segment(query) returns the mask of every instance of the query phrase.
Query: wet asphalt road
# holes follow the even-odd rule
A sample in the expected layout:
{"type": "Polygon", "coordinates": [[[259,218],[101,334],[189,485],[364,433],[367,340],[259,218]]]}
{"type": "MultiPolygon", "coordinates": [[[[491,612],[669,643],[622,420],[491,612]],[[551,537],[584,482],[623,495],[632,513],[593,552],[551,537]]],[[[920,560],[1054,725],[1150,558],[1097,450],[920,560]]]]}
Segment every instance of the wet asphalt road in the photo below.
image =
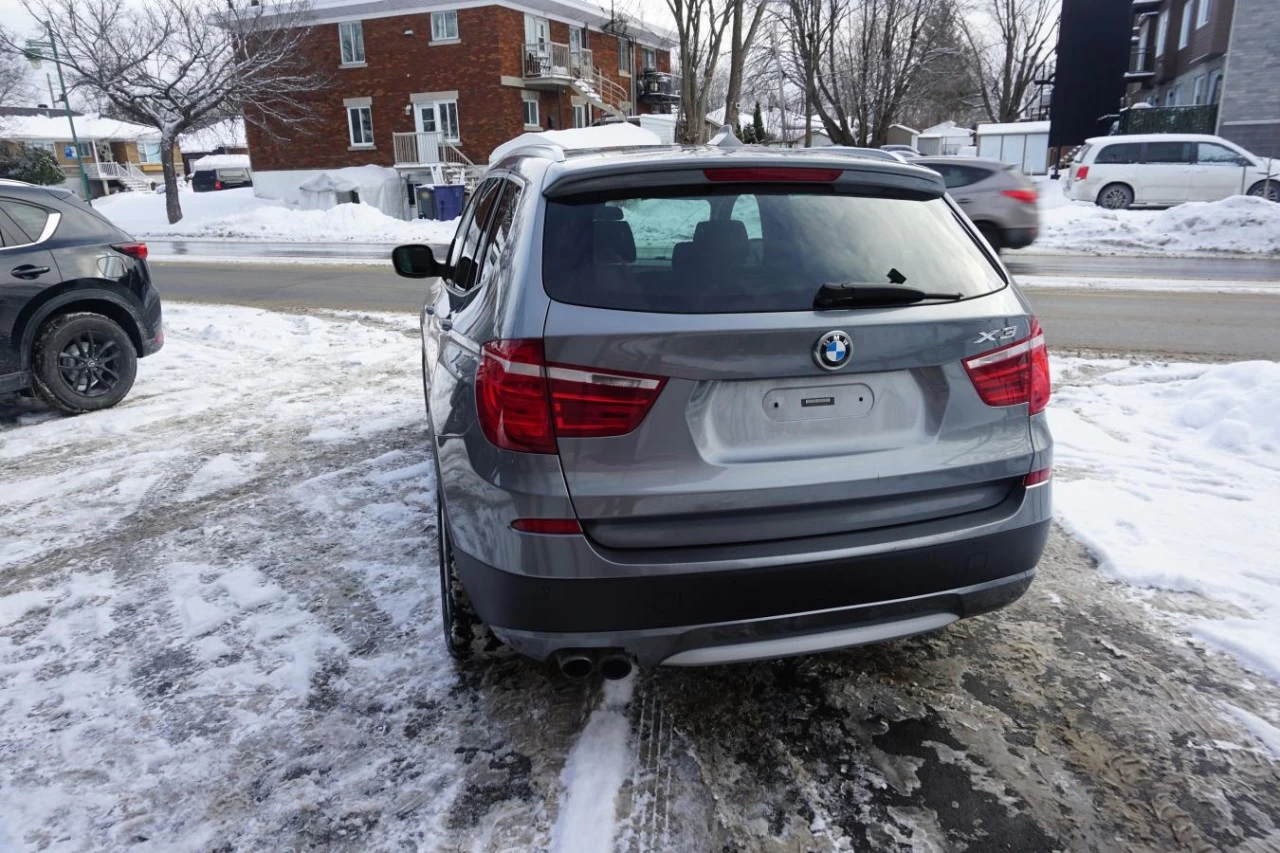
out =
{"type": "MultiPolygon", "coordinates": [[[[1137,351],[1231,359],[1259,358],[1280,359],[1280,295],[1071,289],[1037,287],[1027,292],[1054,348],[1131,352],[1137,351]]],[[[385,311],[417,311],[423,302],[423,283],[397,277],[389,269],[367,266],[324,266],[156,261],[153,274],[164,298],[276,308],[304,307],[385,311]]],[[[1166,267],[1174,260],[1194,278],[1223,277],[1230,280],[1280,281],[1280,262],[1226,259],[1098,258],[1070,258],[1068,262],[1093,267],[1092,275],[1120,276],[1120,268],[1134,274],[1153,261],[1166,267]],[[1207,267],[1219,264],[1220,276],[1208,276],[1207,267]]],[[[1043,274],[1069,274],[1053,264],[1068,264],[1059,256],[1021,256],[1009,262],[1015,273],[1023,263],[1038,264],[1043,274]]]]}

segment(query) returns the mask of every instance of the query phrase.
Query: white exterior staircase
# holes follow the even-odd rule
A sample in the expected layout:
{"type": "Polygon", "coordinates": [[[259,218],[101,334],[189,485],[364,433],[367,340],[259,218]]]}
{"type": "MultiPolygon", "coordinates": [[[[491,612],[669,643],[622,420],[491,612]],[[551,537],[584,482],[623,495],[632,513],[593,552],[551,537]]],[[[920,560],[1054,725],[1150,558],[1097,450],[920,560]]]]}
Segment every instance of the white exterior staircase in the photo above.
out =
{"type": "Polygon", "coordinates": [[[137,192],[150,192],[157,179],[149,176],[131,163],[103,162],[90,163],[86,162],[84,166],[88,177],[92,180],[114,180],[130,190],[137,192]]]}
{"type": "Polygon", "coordinates": [[[598,68],[591,67],[582,69],[582,73],[572,79],[571,86],[593,106],[621,119],[627,119],[627,113],[624,108],[628,103],[626,90],[613,81],[604,76],[598,68]]]}

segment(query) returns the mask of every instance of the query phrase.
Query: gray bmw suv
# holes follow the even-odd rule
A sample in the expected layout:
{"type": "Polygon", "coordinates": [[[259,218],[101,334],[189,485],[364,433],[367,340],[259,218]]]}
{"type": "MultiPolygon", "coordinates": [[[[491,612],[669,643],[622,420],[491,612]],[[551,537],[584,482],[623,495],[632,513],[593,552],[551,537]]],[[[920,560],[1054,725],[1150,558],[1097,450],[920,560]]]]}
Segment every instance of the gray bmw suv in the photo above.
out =
{"type": "Polygon", "coordinates": [[[454,655],[504,644],[537,659],[553,658],[569,676],[622,677],[633,665],[715,664],[813,652],[913,635],[1010,603],[1030,585],[1050,526],[1051,439],[1044,414],[1051,384],[1043,332],[995,254],[949,199],[939,174],[913,165],[743,147],[651,148],[573,151],[531,145],[493,164],[469,201],[446,259],[423,246],[397,247],[393,263],[401,275],[432,280],[422,319],[424,385],[438,476],[440,568],[446,641],[454,655]]]}

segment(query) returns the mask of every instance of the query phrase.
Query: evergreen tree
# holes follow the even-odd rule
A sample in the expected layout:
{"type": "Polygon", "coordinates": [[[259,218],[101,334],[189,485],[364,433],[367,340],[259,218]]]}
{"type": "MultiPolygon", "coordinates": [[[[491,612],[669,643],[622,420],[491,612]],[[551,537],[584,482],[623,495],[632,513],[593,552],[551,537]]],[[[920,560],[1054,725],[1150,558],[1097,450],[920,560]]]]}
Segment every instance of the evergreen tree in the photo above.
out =
{"type": "Polygon", "coordinates": [[[758,100],[755,104],[752,117],[752,126],[754,141],[758,144],[763,144],[768,141],[768,138],[763,119],[760,103],[758,100]]]}
{"type": "Polygon", "coordinates": [[[61,185],[66,179],[66,175],[60,166],[54,154],[46,149],[22,144],[8,146],[6,150],[0,151],[0,177],[40,185],[61,185]]]}

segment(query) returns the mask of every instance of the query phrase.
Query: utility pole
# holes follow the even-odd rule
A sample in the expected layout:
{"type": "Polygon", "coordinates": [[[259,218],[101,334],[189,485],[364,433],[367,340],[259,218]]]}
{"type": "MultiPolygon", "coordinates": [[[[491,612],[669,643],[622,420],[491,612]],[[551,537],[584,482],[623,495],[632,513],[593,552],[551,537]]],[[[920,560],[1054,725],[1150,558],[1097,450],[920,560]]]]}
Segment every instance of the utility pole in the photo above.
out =
{"type": "Polygon", "coordinates": [[[51,51],[53,63],[56,67],[65,113],[69,123],[80,180],[86,204],[92,204],[92,193],[74,123],[57,46],[49,22],[43,22],[50,41],[46,42],[27,40],[25,47],[24,54],[35,69],[39,69],[42,61],[45,57],[43,52],[46,48],[51,51]]]}

